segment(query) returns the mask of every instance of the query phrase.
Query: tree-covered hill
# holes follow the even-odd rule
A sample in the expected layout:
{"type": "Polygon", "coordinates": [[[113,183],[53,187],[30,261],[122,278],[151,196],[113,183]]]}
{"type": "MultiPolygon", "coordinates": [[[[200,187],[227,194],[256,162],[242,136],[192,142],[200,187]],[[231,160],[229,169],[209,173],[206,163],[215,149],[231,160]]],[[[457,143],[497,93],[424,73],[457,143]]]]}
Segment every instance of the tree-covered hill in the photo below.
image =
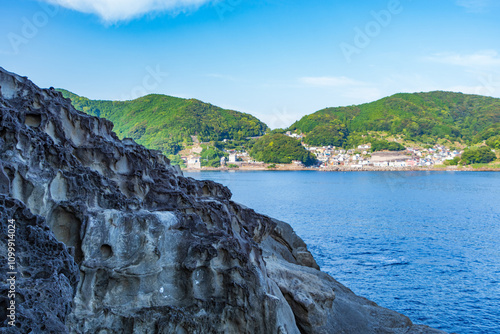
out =
{"type": "MultiPolygon", "coordinates": [[[[355,106],[328,108],[306,116],[292,125],[289,129],[301,131],[306,134],[310,133],[314,135],[318,130],[330,125],[339,128],[339,121],[347,128],[348,132],[354,135],[371,131],[382,131],[394,135],[401,135],[406,139],[415,141],[428,142],[439,138],[472,143],[482,141],[499,134],[500,122],[500,99],[475,95],[438,91],[426,93],[401,93],[373,102],[355,106]]],[[[338,141],[342,141],[345,131],[341,131],[338,141]]]]}
{"type": "Polygon", "coordinates": [[[244,138],[263,135],[268,126],[252,115],[230,110],[223,109],[194,99],[185,99],[162,95],[151,94],[131,101],[117,101],[91,100],[62,89],[58,89],[65,97],[70,98],[75,108],[88,114],[108,119],[114,123],[114,130],[120,138],[128,137],[149,148],[160,150],[167,154],[176,154],[181,148],[182,144],[187,144],[191,142],[191,136],[198,136],[199,141],[219,141],[225,139],[233,139],[240,140],[244,138]]]}
{"type": "Polygon", "coordinates": [[[288,164],[295,160],[302,162],[307,166],[314,164],[316,159],[311,153],[304,148],[298,140],[279,133],[270,133],[257,140],[254,145],[250,153],[254,159],[268,163],[281,163],[288,164]]]}

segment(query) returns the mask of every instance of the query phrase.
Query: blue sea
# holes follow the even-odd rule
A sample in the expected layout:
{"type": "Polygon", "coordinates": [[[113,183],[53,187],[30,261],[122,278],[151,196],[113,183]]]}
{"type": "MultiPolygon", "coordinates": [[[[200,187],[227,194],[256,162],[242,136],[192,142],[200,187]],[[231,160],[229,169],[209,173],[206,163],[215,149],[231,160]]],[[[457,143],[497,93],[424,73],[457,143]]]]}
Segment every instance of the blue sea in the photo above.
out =
{"type": "Polygon", "coordinates": [[[233,199],[262,213],[290,223],[307,244],[322,269],[357,293],[374,301],[378,304],[409,316],[415,323],[424,324],[449,332],[464,333],[500,333],[500,172],[326,172],[304,171],[292,172],[272,171],[242,172],[191,172],[184,175],[198,179],[214,180],[229,187],[233,194],[233,199]]]}

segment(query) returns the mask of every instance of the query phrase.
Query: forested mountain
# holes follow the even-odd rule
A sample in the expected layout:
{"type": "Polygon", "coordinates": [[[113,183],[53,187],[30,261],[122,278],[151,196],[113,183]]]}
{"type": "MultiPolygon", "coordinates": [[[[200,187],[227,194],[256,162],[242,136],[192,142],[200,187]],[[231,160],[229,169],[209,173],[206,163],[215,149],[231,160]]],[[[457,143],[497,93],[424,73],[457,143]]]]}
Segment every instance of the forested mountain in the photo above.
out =
{"type": "Polygon", "coordinates": [[[91,100],[62,89],[58,89],[65,97],[70,98],[74,107],[88,114],[108,119],[114,123],[114,130],[120,138],[128,137],[132,138],[138,143],[152,149],[160,150],[167,154],[174,154],[181,149],[182,143],[187,144],[191,142],[191,136],[197,135],[200,141],[219,141],[225,139],[233,139],[240,140],[244,138],[263,135],[268,126],[251,115],[231,110],[223,109],[195,99],[185,99],[162,95],[151,94],[131,101],[117,101],[91,100]]]}
{"type": "MultiPolygon", "coordinates": [[[[409,141],[424,143],[432,143],[440,139],[471,144],[484,141],[492,147],[498,146],[500,141],[500,99],[475,95],[437,91],[426,93],[401,93],[362,105],[324,109],[304,117],[290,126],[289,130],[305,133],[304,143],[314,146],[332,145],[337,146],[352,147],[364,142],[379,143],[386,142],[375,133],[382,133],[409,141]]],[[[260,136],[269,130],[266,125],[251,115],[224,109],[193,99],[185,99],[162,95],[149,95],[130,101],[113,101],[91,100],[74,94],[65,90],[60,90],[65,97],[69,97],[76,108],[89,114],[110,119],[115,125],[114,129],[120,138],[129,137],[149,148],[161,150],[166,154],[175,154],[184,146],[191,143],[191,136],[197,135],[200,141],[221,141],[225,139],[241,140],[248,137],[260,136]]],[[[274,146],[271,151],[263,143],[271,137],[266,137],[252,150],[252,154],[257,160],[276,161],[289,160],[290,143],[282,138],[275,138],[271,141],[274,146]],[[280,159],[269,159],[271,155],[280,159]],[[264,152],[257,152],[266,148],[264,152]]],[[[291,160],[308,160],[306,156],[291,160]]]]}
{"type": "Polygon", "coordinates": [[[340,143],[346,143],[348,133],[366,133],[372,131],[382,131],[394,135],[402,135],[404,139],[423,142],[429,142],[439,138],[473,143],[485,140],[499,134],[500,124],[500,99],[475,95],[438,91],[426,93],[401,93],[373,102],[355,106],[327,108],[306,116],[292,125],[289,130],[297,130],[315,139],[315,144],[320,145],[319,140],[327,145],[333,142],[340,143]],[[333,135],[337,140],[332,140],[333,135]]]}

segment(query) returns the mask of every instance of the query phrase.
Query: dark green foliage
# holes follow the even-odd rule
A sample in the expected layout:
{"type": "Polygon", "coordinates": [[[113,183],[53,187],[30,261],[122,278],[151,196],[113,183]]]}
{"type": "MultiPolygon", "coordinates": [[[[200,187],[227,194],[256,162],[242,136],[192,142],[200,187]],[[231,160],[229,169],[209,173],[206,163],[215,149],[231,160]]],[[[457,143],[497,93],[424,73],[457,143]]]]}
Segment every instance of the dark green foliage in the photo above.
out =
{"type": "Polygon", "coordinates": [[[225,156],[227,159],[228,155],[229,154],[227,154],[218,148],[217,147],[207,146],[208,147],[204,147],[201,153],[201,162],[202,166],[215,167],[219,167],[221,158],[225,156]]]}
{"type": "Polygon", "coordinates": [[[273,134],[268,134],[257,140],[250,153],[250,154],[254,159],[268,163],[290,163],[294,160],[300,161],[306,165],[311,165],[315,163],[315,157],[301,145],[301,143],[297,140],[282,134],[277,133],[273,134]]]}
{"type": "Polygon", "coordinates": [[[235,140],[224,142],[217,142],[216,146],[220,149],[230,150],[243,151],[250,151],[252,147],[255,142],[255,139],[246,139],[242,140],[235,140]]]}
{"type": "Polygon", "coordinates": [[[383,151],[399,151],[406,150],[404,146],[396,142],[390,142],[386,140],[372,140],[371,144],[372,144],[371,148],[372,152],[383,151]]]}
{"type": "Polygon", "coordinates": [[[463,164],[486,163],[488,163],[496,159],[496,157],[495,153],[491,151],[492,150],[488,147],[484,146],[483,147],[466,150],[462,155],[461,159],[461,163],[463,164]]]}
{"type": "Polygon", "coordinates": [[[318,126],[311,130],[304,139],[305,143],[312,146],[334,146],[339,147],[343,146],[347,139],[348,131],[345,125],[338,120],[333,120],[326,124],[318,126]]]}
{"type": "Polygon", "coordinates": [[[359,145],[366,144],[370,143],[376,139],[372,137],[358,132],[352,132],[354,133],[350,133],[343,147],[350,148],[354,147],[355,148],[359,146],[359,145]]]}
{"type": "Polygon", "coordinates": [[[456,157],[451,160],[446,160],[442,163],[445,165],[451,166],[455,166],[459,164],[461,158],[457,156],[458,157],[456,157]]]}
{"type": "Polygon", "coordinates": [[[281,128],[278,128],[274,129],[268,132],[268,134],[275,134],[273,133],[285,134],[286,132],[286,130],[281,128]]]}
{"type": "Polygon", "coordinates": [[[489,138],[499,136],[500,134],[500,123],[496,123],[488,127],[479,133],[474,137],[474,142],[480,142],[484,140],[488,140],[489,138]]]}
{"type": "Polygon", "coordinates": [[[406,139],[432,144],[439,138],[462,141],[472,141],[477,142],[499,134],[500,122],[500,99],[474,95],[436,91],[436,92],[408,94],[404,93],[398,94],[370,103],[354,106],[324,109],[304,117],[292,125],[289,130],[297,130],[307,133],[316,128],[337,120],[345,124],[350,133],[365,133],[369,131],[382,131],[397,135],[404,135],[406,139]]]}
{"type": "Polygon", "coordinates": [[[176,154],[183,146],[192,142],[191,136],[198,136],[199,141],[219,141],[225,139],[243,140],[247,137],[259,136],[268,130],[267,126],[251,115],[231,110],[227,110],[193,99],[185,99],[161,95],[149,95],[130,101],[100,101],[84,98],[64,90],[60,90],[65,97],[70,98],[75,108],[91,115],[106,118],[115,124],[114,130],[120,138],[129,137],[148,148],[161,150],[166,154],[176,154]]]}
{"type": "Polygon", "coordinates": [[[500,149],[500,135],[492,137],[490,137],[487,141],[486,139],[486,144],[490,147],[494,149],[500,149]]]}
{"type": "Polygon", "coordinates": [[[178,165],[182,168],[186,168],[187,167],[184,162],[179,155],[168,155],[168,157],[172,165],[178,165]]]}

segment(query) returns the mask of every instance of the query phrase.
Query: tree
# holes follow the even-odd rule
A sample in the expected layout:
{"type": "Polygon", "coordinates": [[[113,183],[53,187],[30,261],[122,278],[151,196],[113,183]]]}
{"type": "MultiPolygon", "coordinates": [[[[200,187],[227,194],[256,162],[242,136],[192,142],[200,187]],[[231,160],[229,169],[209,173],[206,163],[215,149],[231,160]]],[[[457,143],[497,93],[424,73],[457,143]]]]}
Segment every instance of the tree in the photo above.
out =
{"type": "Polygon", "coordinates": [[[201,153],[201,162],[202,166],[217,167],[221,166],[220,165],[220,159],[225,156],[227,157],[227,154],[216,147],[212,147],[208,146],[204,147],[202,152],[201,153]]]}
{"type": "Polygon", "coordinates": [[[488,147],[484,146],[483,147],[466,150],[462,155],[461,159],[461,163],[465,164],[484,163],[488,163],[496,159],[496,157],[495,153],[491,151],[492,150],[488,147]]]}
{"type": "Polygon", "coordinates": [[[372,152],[388,150],[389,151],[400,151],[405,149],[406,148],[402,145],[396,142],[390,142],[386,140],[373,140],[371,144],[372,144],[371,148],[372,152]]]}
{"type": "Polygon", "coordinates": [[[486,142],[487,145],[493,149],[500,149],[500,135],[498,135],[496,136],[490,137],[486,142]]]}
{"type": "Polygon", "coordinates": [[[348,131],[345,125],[338,120],[333,120],[328,124],[316,127],[311,131],[307,135],[304,140],[305,143],[312,146],[335,146],[339,147],[343,146],[347,139],[348,131]]]}
{"type": "Polygon", "coordinates": [[[316,161],[315,156],[305,149],[298,140],[292,138],[282,134],[276,133],[266,135],[256,141],[250,153],[250,154],[254,159],[268,163],[290,163],[295,160],[301,161],[303,163],[308,166],[314,164],[316,161]]]}

